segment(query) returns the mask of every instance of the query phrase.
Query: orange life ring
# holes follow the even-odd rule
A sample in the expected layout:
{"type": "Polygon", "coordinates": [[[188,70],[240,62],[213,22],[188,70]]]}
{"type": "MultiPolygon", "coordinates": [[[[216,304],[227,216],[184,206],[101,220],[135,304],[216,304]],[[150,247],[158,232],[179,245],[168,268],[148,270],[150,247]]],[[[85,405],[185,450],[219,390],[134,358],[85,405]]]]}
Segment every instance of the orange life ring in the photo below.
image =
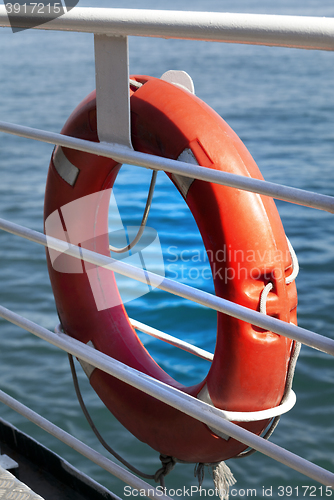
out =
{"type": "MultiPolygon", "coordinates": [[[[58,312],[64,332],[85,343],[93,342],[95,348],[128,365],[195,397],[204,390],[217,408],[233,411],[256,411],[276,407],[282,400],[293,343],[289,339],[261,329],[218,312],[217,343],[213,362],[206,379],[198,385],[186,387],[175,381],[158,366],[145,349],[131,325],[123,305],[98,310],[91,286],[94,279],[105,296],[119,296],[112,272],[102,268],[86,265],[78,259],[49,251],[48,267],[58,312]]],[[[288,322],[296,323],[297,292],[294,283],[286,284],[285,277],[291,274],[291,260],[284,231],[275,204],[271,198],[232,188],[168,174],[185,199],[199,227],[206,249],[210,253],[216,295],[258,311],[261,292],[270,280],[274,286],[267,299],[267,314],[288,322]],[[226,280],[227,272],[234,278],[226,280]]],[[[143,76],[131,77],[144,85],[139,88],[131,87],[132,142],[135,150],[177,160],[185,151],[205,167],[250,177],[263,179],[249,152],[235,133],[210,107],[189,92],[159,79],[143,76]]],[[[51,160],[46,187],[44,219],[47,233],[60,238],[69,237],[72,242],[109,256],[108,221],[108,196],[121,166],[113,160],[71,149],[56,147],[51,160]],[[88,210],[75,211],[72,202],[94,194],[88,210]],[[67,216],[71,211],[70,228],[67,216]]],[[[245,445],[232,438],[226,439],[219,437],[204,424],[95,368],[90,375],[90,383],[107,407],[124,426],[138,438],[159,452],[187,462],[216,462],[233,457],[245,449],[245,445]]],[[[97,142],[96,102],[94,91],[73,112],[62,130],[63,134],[97,142]]],[[[269,419],[238,424],[256,434],[263,433],[269,419]]]]}

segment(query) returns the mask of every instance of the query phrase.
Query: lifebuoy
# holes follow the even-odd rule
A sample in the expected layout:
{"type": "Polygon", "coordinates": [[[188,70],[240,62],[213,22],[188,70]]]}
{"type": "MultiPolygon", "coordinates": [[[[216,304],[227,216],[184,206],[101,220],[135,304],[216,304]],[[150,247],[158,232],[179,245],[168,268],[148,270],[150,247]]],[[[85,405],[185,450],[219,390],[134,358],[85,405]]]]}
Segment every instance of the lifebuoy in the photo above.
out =
{"type": "MultiPolygon", "coordinates": [[[[111,271],[87,265],[79,260],[50,250],[48,254],[48,267],[56,304],[63,329],[69,335],[85,343],[92,342],[95,348],[128,365],[193,396],[208,400],[217,408],[233,411],[258,411],[278,406],[284,393],[288,367],[293,347],[293,341],[218,312],[218,331],[214,359],[206,379],[201,383],[191,387],[182,386],[162,370],[146,351],[130,323],[124,306],[120,304],[108,308],[98,307],[92,292],[92,285],[100,290],[101,297],[118,297],[118,290],[111,271]]],[[[168,174],[185,199],[195,219],[210,257],[216,295],[258,311],[261,292],[270,280],[274,286],[267,298],[267,314],[288,322],[296,323],[297,292],[294,283],[286,284],[285,277],[291,274],[291,260],[284,231],[275,204],[271,198],[232,188],[168,174]]],[[[221,117],[193,94],[164,81],[147,76],[134,76],[134,80],[143,84],[140,88],[131,87],[132,142],[135,150],[174,159],[189,159],[205,167],[260,179],[261,174],[246,147],[221,117]]],[[[56,147],[49,168],[46,190],[44,219],[47,234],[78,244],[109,256],[108,223],[109,194],[121,166],[112,160],[72,149],[56,147]],[[89,197],[90,203],[77,211],[75,203],[84,197],[89,197]]],[[[232,438],[220,437],[204,424],[95,368],[90,375],[90,383],[107,407],[123,425],[137,437],[161,453],[188,462],[216,462],[233,457],[245,449],[245,445],[232,438]]],[[[73,111],[61,133],[97,142],[96,101],[94,91],[73,111]]],[[[256,434],[262,433],[269,423],[269,419],[238,424],[256,434]]]]}

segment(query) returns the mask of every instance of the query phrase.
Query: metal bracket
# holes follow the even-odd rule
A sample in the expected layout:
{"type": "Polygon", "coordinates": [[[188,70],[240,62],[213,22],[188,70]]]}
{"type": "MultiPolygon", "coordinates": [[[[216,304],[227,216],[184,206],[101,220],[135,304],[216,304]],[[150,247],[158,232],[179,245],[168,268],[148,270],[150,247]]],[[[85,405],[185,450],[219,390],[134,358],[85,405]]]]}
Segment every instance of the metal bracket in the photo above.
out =
{"type": "Polygon", "coordinates": [[[172,83],[177,86],[184,89],[189,91],[190,93],[195,94],[195,90],[193,81],[189,74],[188,75],[185,71],[175,70],[170,70],[166,72],[161,76],[161,80],[163,80],[172,83]]]}
{"type": "Polygon", "coordinates": [[[115,143],[132,149],[131,137],[130,110],[129,81],[128,42],[128,36],[117,36],[99,35],[95,34],[94,38],[95,44],[96,91],[97,113],[97,129],[100,142],[115,143]]]}

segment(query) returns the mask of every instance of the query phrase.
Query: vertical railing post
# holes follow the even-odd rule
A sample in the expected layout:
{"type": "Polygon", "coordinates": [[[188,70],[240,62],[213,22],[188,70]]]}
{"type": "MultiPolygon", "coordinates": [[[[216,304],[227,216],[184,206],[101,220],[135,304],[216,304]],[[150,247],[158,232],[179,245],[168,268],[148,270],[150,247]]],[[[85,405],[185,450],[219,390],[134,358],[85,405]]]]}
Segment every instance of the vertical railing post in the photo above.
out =
{"type": "Polygon", "coordinates": [[[95,34],[95,57],[96,77],[97,111],[97,119],[98,135],[101,142],[116,143],[132,149],[130,123],[129,71],[128,52],[128,38],[125,36],[117,36],[99,35],[95,34]]]}

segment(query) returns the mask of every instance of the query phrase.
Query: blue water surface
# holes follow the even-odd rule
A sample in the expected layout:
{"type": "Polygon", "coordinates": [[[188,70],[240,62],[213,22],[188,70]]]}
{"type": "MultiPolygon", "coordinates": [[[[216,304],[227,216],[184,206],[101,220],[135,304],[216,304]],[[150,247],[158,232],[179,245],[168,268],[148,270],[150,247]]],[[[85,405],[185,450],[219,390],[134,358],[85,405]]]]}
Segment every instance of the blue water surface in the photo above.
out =
{"type": "MultiPolygon", "coordinates": [[[[333,96],[334,64],[332,52],[175,40],[130,38],[130,71],[134,74],[146,74],[159,77],[169,69],[185,70],[192,76],[197,95],[217,111],[239,135],[256,161],[266,180],[330,195],[334,194],[334,105],[333,96]]],[[[58,132],[73,109],[95,86],[93,35],[29,30],[14,34],[8,29],[0,29],[0,120],[58,132]]],[[[1,320],[1,388],[92,447],[106,454],[87,425],[75,398],[66,355],[50,345],[15,326],[1,320]]],[[[297,281],[299,302],[298,319],[300,326],[334,339],[334,290],[333,286],[334,254],[333,216],[327,213],[278,201],[277,205],[287,234],[299,257],[300,271],[297,281]]],[[[322,352],[303,347],[297,367],[294,384],[298,404],[281,421],[271,440],[325,468],[334,471],[334,432],[332,423],[334,410],[334,376],[333,359],[322,352]]],[[[43,200],[47,171],[53,146],[0,133],[0,217],[39,231],[43,229],[43,200]]],[[[57,315],[46,268],[44,248],[6,233],[0,232],[0,304],[52,330],[57,323],[57,315]]],[[[200,236],[185,203],[164,173],[159,173],[149,223],[158,233],[164,254],[166,275],[211,292],[212,284],[205,272],[208,266],[200,236]],[[183,250],[190,250],[183,269],[174,265],[183,250]],[[200,260],[195,267],[191,257],[200,254],[200,260]]],[[[157,290],[126,305],[130,316],[211,351],[215,347],[216,316],[213,311],[157,290]]],[[[308,496],[326,496],[319,484],[257,452],[246,460],[228,462],[237,480],[234,498],[243,498],[249,488],[255,490],[258,497],[270,496],[274,498],[308,496]],[[313,486],[317,489],[307,490],[301,486],[313,486]]],[[[165,2],[161,0],[96,0],[94,6],[300,15],[305,16],[334,16],[334,5],[330,0],[283,1],[270,3],[264,0],[182,0],[165,2]]],[[[83,374],[78,372],[85,399],[102,434],[120,452],[135,465],[152,473],[158,468],[158,454],[131,436],[108,412],[90,388],[83,374]]],[[[124,165],[117,180],[115,191],[124,226],[140,225],[150,179],[150,171],[124,165]]],[[[1,404],[0,415],[53,449],[77,467],[123,497],[124,484],[1,404]]],[[[151,338],[142,335],[143,342],[160,365],[180,382],[190,385],[203,379],[210,364],[151,338]]],[[[167,488],[196,487],[192,465],[178,465],[167,479],[167,488]]],[[[202,487],[212,488],[212,478],[207,474],[202,487]]],[[[79,6],[93,6],[90,0],[80,0],[79,6]]]]}

